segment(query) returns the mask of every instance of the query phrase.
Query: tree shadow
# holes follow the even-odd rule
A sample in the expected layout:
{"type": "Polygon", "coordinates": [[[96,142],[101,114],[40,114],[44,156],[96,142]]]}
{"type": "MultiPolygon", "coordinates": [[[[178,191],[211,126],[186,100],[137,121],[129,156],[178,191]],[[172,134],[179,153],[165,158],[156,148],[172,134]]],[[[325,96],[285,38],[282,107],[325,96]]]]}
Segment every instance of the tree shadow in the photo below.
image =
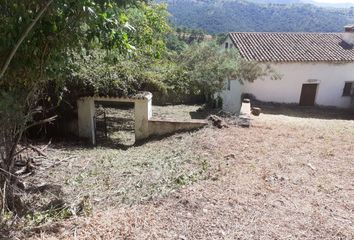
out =
{"type": "Polygon", "coordinates": [[[131,143],[127,143],[118,138],[112,138],[108,137],[103,139],[98,139],[96,144],[95,147],[100,147],[114,149],[128,150],[128,149],[137,145],[136,142],[131,143]]]}
{"type": "Polygon", "coordinates": [[[266,114],[275,115],[282,115],[301,118],[312,118],[332,120],[332,119],[343,120],[354,120],[354,112],[350,110],[336,108],[334,107],[322,107],[318,106],[310,107],[306,107],[300,106],[296,104],[285,104],[271,103],[253,102],[251,107],[259,107],[262,109],[262,113],[266,114]]]}
{"type": "Polygon", "coordinates": [[[202,106],[204,107],[201,107],[195,111],[193,111],[189,112],[191,119],[202,120],[206,119],[211,115],[220,115],[222,114],[222,110],[218,108],[213,108],[206,106],[202,106]]]}

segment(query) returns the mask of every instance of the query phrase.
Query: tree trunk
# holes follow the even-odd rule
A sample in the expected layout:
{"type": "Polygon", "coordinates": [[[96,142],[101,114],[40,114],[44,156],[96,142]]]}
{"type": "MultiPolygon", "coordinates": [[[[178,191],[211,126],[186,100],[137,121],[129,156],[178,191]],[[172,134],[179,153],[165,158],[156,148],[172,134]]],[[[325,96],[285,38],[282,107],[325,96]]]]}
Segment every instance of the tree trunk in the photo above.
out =
{"type": "Polygon", "coordinates": [[[0,180],[0,189],[2,193],[1,195],[2,199],[1,200],[0,209],[2,214],[7,211],[11,211],[18,215],[22,215],[23,211],[23,205],[21,200],[19,196],[15,193],[14,186],[16,186],[18,180],[14,174],[15,156],[17,147],[22,136],[22,132],[16,135],[10,145],[9,151],[5,153],[6,158],[4,159],[1,165],[0,180]]]}

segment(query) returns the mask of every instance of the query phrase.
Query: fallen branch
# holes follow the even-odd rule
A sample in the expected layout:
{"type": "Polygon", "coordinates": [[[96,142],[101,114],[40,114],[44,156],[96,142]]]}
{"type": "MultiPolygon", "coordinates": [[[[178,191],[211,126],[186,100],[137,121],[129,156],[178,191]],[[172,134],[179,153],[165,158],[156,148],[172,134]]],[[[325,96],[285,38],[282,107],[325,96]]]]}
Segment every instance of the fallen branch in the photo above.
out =
{"type": "Polygon", "coordinates": [[[33,173],[33,172],[36,167],[34,164],[33,160],[29,159],[24,167],[23,167],[19,170],[14,173],[17,175],[21,175],[26,174],[33,173]]]}
{"type": "Polygon", "coordinates": [[[69,156],[71,157],[64,158],[60,160],[59,159],[55,159],[58,161],[56,161],[52,164],[44,168],[43,169],[43,170],[47,170],[48,169],[56,166],[65,161],[67,161],[71,159],[75,158],[75,156],[69,156]]]}
{"type": "Polygon", "coordinates": [[[56,114],[55,116],[45,119],[42,120],[29,125],[25,128],[25,130],[29,129],[29,128],[40,125],[47,123],[49,123],[57,119],[58,116],[56,114]]]}
{"type": "Polygon", "coordinates": [[[16,156],[23,152],[25,150],[29,148],[27,147],[25,147],[23,148],[14,154],[14,156],[16,156]]]}
{"type": "Polygon", "coordinates": [[[48,158],[49,158],[48,155],[47,155],[40,149],[30,144],[27,146],[36,152],[40,155],[45,157],[48,158]]]}
{"type": "Polygon", "coordinates": [[[42,151],[46,150],[51,143],[52,139],[50,139],[48,143],[48,144],[41,148],[41,152],[42,151]]]}

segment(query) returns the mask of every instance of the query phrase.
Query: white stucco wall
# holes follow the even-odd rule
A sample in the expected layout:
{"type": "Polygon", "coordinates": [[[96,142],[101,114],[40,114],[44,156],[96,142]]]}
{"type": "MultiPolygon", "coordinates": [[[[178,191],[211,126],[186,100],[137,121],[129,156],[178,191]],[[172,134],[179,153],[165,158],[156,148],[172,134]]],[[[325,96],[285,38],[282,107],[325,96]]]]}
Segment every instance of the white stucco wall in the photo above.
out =
{"type": "Polygon", "coordinates": [[[349,108],[351,104],[351,100],[349,96],[343,97],[342,95],[344,86],[346,81],[354,81],[354,63],[339,64],[321,63],[282,63],[280,64],[273,64],[271,65],[274,70],[282,76],[282,80],[271,80],[270,76],[259,79],[252,83],[245,83],[242,88],[242,92],[252,94],[259,100],[267,102],[292,103],[299,103],[301,93],[302,85],[308,83],[314,83],[318,84],[317,92],[315,102],[316,105],[325,106],[333,106],[341,108],[349,108]]]}
{"type": "Polygon", "coordinates": [[[228,43],[228,48],[235,48],[235,46],[232,41],[230,37],[228,35],[227,37],[222,45],[221,44],[222,48],[226,49],[225,48],[226,43],[228,43]]]}
{"type": "Polygon", "coordinates": [[[232,113],[236,113],[237,115],[240,111],[241,107],[241,98],[243,87],[240,83],[239,81],[233,81],[230,81],[230,89],[226,88],[228,84],[226,84],[225,88],[222,92],[217,95],[222,98],[222,109],[227,112],[232,113]]]}
{"type": "Polygon", "coordinates": [[[90,139],[90,140],[93,145],[96,141],[94,131],[94,124],[95,107],[94,100],[90,98],[80,98],[82,99],[78,99],[77,103],[78,111],[78,133],[80,137],[90,139]]]}
{"type": "MultiPolygon", "coordinates": [[[[259,79],[252,83],[247,82],[241,85],[238,80],[231,81],[231,89],[222,91],[219,95],[223,100],[223,110],[230,112],[238,112],[241,105],[240,101],[242,93],[248,93],[252,94],[259,100],[267,102],[290,103],[298,104],[300,100],[302,85],[308,83],[314,83],[318,84],[317,92],[315,102],[316,105],[325,106],[332,106],[342,108],[351,108],[351,99],[347,96],[343,97],[342,95],[345,82],[354,82],[354,63],[344,63],[340,64],[330,63],[275,63],[270,65],[276,72],[282,76],[282,80],[271,80],[270,76],[259,79]]],[[[222,46],[225,50],[225,43],[228,43],[228,47],[235,47],[231,39],[228,36],[222,46]]]]}

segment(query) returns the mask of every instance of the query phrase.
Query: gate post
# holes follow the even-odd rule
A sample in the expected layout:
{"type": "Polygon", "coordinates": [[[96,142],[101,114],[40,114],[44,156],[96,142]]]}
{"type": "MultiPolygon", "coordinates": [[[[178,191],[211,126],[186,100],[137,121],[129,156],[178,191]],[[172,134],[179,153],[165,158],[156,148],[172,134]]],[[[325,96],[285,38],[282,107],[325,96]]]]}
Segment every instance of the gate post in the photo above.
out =
{"type": "Polygon", "coordinates": [[[79,137],[85,138],[89,139],[91,144],[95,145],[96,144],[95,133],[94,118],[95,114],[95,110],[94,99],[92,98],[81,98],[77,101],[78,113],[78,123],[79,137]]]}
{"type": "Polygon", "coordinates": [[[143,99],[139,99],[135,100],[135,140],[137,141],[145,139],[149,137],[148,121],[152,116],[152,97],[153,96],[149,95],[143,99]]]}

